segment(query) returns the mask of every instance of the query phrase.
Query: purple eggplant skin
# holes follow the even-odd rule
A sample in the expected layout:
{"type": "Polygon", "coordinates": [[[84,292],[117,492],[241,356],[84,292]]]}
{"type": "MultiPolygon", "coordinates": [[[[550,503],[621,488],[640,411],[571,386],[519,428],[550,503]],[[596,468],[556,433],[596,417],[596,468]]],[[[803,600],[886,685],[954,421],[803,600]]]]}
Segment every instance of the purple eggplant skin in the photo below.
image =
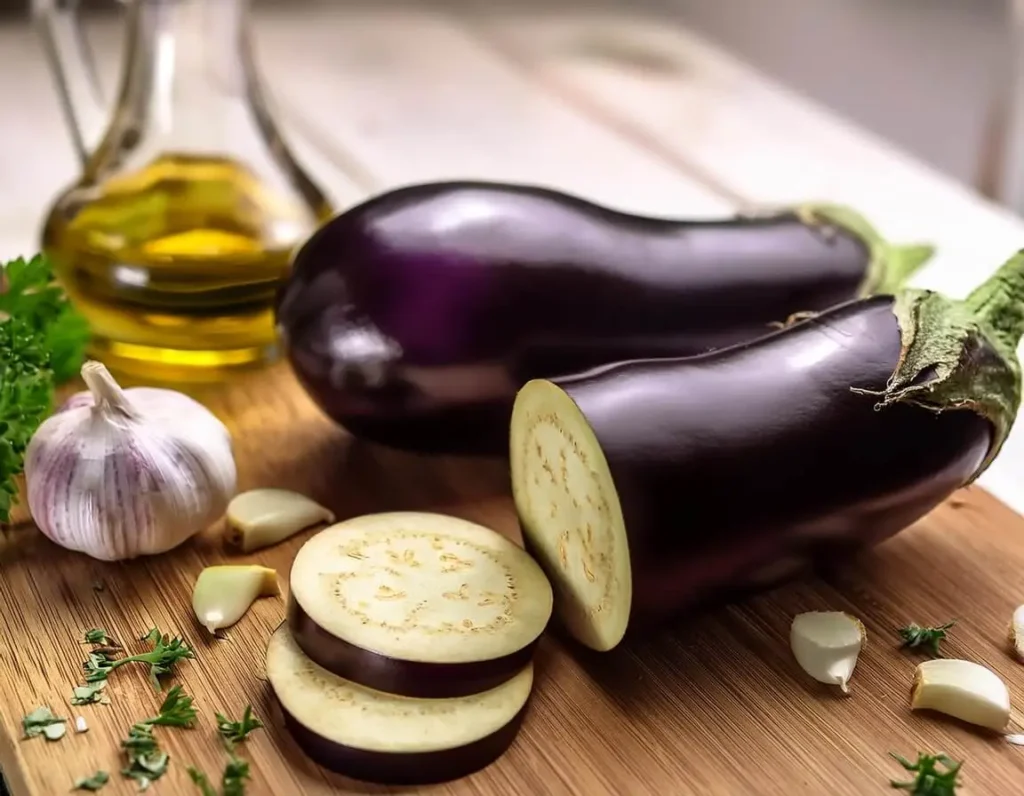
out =
{"type": "Polygon", "coordinates": [[[482,693],[498,686],[514,677],[531,661],[539,639],[515,652],[500,658],[462,663],[429,663],[396,659],[362,648],[331,635],[313,621],[292,596],[288,601],[287,614],[289,628],[297,645],[309,659],[334,674],[378,691],[416,698],[450,698],[482,693]]]}
{"type": "MultiPolygon", "coordinates": [[[[644,628],[764,581],[764,573],[785,572],[787,561],[835,564],[854,550],[880,542],[917,521],[956,490],[972,481],[995,458],[1020,404],[1020,369],[1015,352],[1024,330],[1024,255],[1018,255],[963,303],[926,291],[908,291],[912,301],[882,295],[853,301],[749,343],[696,357],[619,363],[552,380],[582,411],[606,459],[622,510],[632,570],[631,629],[644,628]]],[[[561,533],[561,528],[541,528],[544,518],[522,518],[527,549],[536,550],[529,533],[561,533]]]]}
{"type": "Polygon", "coordinates": [[[530,378],[553,376],[623,359],[697,354],[760,336],[794,313],[818,310],[895,285],[929,257],[930,248],[886,245],[855,213],[837,207],[806,208],[764,216],[693,222],[625,214],[548,188],[480,182],[446,182],[410,186],[379,195],[330,220],[297,252],[290,277],[279,293],[275,314],[282,339],[299,380],[323,410],[357,437],[410,451],[436,453],[505,454],[511,406],[516,390],[530,378]]]}
{"type": "Polygon", "coordinates": [[[773,558],[804,557],[816,546],[822,552],[855,541],[871,545],[916,521],[972,477],[989,451],[993,430],[988,420],[968,409],[937,414],[905,403],[875,411],[876,398],[849,390],[851,386],[883,391],[901,353],[900,333],[890,297],[874,297],[845,305],[818,318],[743,346],[691,359],[633,362],[555,381],[575,401],[594,430],[612,472],[629,535],[633,580],[633,613],[645,623],[665,620],[665,612],[700,602],[722,587],[742,584],[745,575],[770,566],[773,558]]]}

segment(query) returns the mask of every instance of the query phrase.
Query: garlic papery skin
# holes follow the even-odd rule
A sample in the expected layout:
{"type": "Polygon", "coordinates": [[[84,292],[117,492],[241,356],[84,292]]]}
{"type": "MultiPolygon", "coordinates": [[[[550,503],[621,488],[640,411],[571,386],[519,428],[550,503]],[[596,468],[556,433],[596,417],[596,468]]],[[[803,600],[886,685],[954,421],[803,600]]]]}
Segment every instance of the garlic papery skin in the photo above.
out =
{"type": "Polygon", "coordinates": [[[61,546],[108,562],[169,551],[221,517],[235,491],[237,476],[229,431],[212,413],[196,401],[176,391],[153,388],[121,389],[102,363],[86,362],[81,371],[89,392],[77,394],[40,426],[27,448],[25,466],[29,512],[42,533],[61,546]]]}
{"type": "Polygon", "coordinates": [[[923,662],[918,665],[911,694],[911,709],[931,709],[972,724],[1001,732],[1009,722],[1011,708],[1009,691],[1003,680],[993,671],[980,664],[969,661],[956,659],[936,659],[923,662]]]}
{"type": "Polygon", "coordinates": [[[838,685],[843,693],[849,693],[848,683],[852,675],[866,637],[864,626],[858,619],[843,612],[810,612],[797,615],[792,622],[790,637],[791,648],[799,665],[814,679],[825,684],[838,685]]]}

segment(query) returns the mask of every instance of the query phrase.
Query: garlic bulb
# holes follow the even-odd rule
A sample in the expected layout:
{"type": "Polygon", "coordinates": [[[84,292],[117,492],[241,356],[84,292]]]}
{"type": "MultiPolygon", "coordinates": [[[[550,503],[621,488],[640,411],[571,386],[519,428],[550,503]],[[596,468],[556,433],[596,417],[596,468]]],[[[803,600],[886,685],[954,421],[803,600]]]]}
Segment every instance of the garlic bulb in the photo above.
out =
{"type": "Polygon", "coordinates": [[[160,553],[172,549],[222,516],[236,488],[236,472],[229,431],[215,416],[195,400],[172,390],[149,388],[121,389],[102,363],[85,362],[81,372],[89,392],[76,394],[40,426],[27,448],[25,463],[29,510],[40,531],[58,545],[109,561],[160,553]]]}

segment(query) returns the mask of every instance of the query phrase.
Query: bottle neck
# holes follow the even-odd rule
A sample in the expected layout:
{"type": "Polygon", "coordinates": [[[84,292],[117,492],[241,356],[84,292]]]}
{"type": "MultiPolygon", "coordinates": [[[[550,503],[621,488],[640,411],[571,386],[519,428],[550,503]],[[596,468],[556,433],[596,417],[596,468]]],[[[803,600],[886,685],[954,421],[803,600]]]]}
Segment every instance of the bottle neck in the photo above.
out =
{"type": "Polygon", "coordinates": [[[130,0],[127,46],[120,104],[148,134],[168,139],[185,148],[205,148],[217,142],[213,133],[225,115],[237,111],[238,107],[258,100],[249,32],[250,0],[130,0]]]}

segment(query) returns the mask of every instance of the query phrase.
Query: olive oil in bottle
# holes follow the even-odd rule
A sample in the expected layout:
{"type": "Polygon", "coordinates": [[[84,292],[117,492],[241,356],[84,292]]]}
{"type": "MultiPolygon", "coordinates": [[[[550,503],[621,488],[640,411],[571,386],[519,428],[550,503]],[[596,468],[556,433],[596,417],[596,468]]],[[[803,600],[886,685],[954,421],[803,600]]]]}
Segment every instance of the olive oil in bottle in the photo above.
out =
{"type": "Polygon", "coordinates": [[[86,56],[73,4],[36,0],[40,33],[81,168],[80,176],[55,200],[43,226],[43,246],[69,296],[90,323],[94,340],[91,355],[136,381],[218,381],[236,369],[271,361],[277,353],[273,306],[276,291],[288,273],[292,253],[331,212],[323,192],[297,162],[283,138],[262,90],[251,45],[249,0],[126,0],[123,4],[123,47],[118,92],[107,99],[86,56]]]}
{"type": "Polygon", "coordinates": [[[208,375],[218,377],[221,370],[263,362],[274,357],[273,300],[278,287],[287,274],[292,252],[329,211],[325,204],[318,213],[304,205],[278,197],[243,166],[227,158],[163,154],[138,172],[116,176],[97,187],[74,188],[61,199],[45,226],[43,244],[73,302],[89,320],[94,334],[94,354],[116,368],[145,375],[147,362],[169,375],[181,370],[212,369],[208,375]]]}

